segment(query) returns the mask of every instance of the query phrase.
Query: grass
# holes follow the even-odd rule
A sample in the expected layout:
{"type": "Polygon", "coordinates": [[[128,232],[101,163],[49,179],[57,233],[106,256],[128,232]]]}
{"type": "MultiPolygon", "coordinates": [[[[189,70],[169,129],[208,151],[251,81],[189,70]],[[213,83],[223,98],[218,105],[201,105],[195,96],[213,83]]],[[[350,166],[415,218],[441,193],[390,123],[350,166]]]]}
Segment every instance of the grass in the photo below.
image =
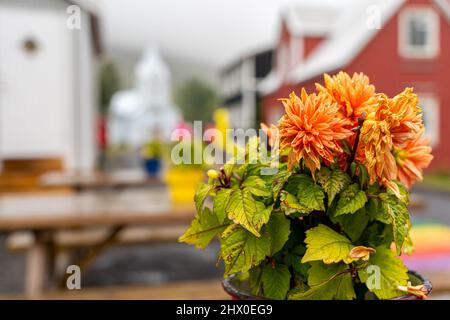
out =
{"type": "Polygon", "coordinates": [[[447,173],[433,173],[427,174],[424,176],[424,180],[418,184],[421,187],[427,188],[444,191],[450,192],[450,173],[446,172],[447,173]]]}

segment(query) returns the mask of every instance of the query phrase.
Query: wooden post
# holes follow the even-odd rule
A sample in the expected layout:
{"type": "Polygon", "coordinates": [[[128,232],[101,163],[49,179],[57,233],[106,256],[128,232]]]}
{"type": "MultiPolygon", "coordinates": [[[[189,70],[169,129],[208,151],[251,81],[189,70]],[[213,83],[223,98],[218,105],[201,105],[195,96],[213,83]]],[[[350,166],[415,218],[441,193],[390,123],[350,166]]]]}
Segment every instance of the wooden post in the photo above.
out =
{"type": "Polygon", "coordinates": [[[25,293],[28,298],[37,298],[41,295],[51,279],[52,275],[48,273],[53,272],[54,268],[53,263],[54,263],[53,254],[54,247],[52,235],[51,233],[40,231],[34,231],[35,238],[33,243],[27,254],[25,285],[25,293]]]}

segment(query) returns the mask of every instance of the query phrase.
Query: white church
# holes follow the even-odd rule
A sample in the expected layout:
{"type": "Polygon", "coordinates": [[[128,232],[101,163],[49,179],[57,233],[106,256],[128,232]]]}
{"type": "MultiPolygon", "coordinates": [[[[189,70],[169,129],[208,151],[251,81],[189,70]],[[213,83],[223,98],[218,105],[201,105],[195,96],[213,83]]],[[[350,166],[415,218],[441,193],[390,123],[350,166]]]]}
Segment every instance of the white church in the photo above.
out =
{"type": "Polygon", "coordinates": [[[100,53],[99,24],[98,11],[93,1],[43,0],[0,0],[0,159],[2,164],[12,161],[35,161],[41,159],[48,159],[60,162],[63,170],[89,170],[94,168],[96,160],[96,118],[98,101],[97,64],[100,53]]]}
{"type": "Polygon", "coordinates": [[[135,83],[132,89],[117,92],[113,97],[111,102],[109,122],[108,124],[110,145],[125,145],[135,149],[139,148],[146,143],[153,140],[170,141],[171,133],[183,119],[180,109],[172,103],[171,94],[171,74],[169,68],[163,60],[156,46],[149,46],[144,52],[141,58],[135,67],[134,74],[135,83]]]}

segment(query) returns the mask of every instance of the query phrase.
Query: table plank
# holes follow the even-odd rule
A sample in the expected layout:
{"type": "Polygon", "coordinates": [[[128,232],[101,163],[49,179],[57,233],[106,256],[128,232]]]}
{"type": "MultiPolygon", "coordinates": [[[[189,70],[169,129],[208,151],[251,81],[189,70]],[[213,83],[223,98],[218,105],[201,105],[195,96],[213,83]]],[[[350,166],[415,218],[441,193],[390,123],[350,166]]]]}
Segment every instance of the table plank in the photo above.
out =
{"type": "Polygon", "coordinates": [[[111,188],[136,187],[163,186],[165,185],[158,177],[149,177],[143,172],[139,170],[120,170],[118,171],[109,172],[95,171],[80,171],[50,172],[45,174],[40,177],[40,185],[45,188],[73,188],[79,190],[111,188]]]}
{"type": "Polygon", "coordinates": [[[151,224],[155,225],[164,224],[189,223],[195,214],[195,209],[193,205],[185,206],[171,206],[167,190],[138,190],[134,189],[120,192],[86,192],[74,194],[34,195],[6,195],[0,196],[0,230],[10,231],[17,230],[24,230],[55,229],[94,226],[112,226],[122,224],[130,225],[135,224],[151,224]]]}

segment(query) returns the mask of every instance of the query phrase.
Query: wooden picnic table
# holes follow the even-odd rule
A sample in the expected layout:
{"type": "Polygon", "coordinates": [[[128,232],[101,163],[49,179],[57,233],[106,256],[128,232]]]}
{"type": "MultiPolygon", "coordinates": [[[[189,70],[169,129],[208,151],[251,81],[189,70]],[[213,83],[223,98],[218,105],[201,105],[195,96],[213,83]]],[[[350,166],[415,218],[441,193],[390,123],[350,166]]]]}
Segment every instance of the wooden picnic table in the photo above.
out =
{"type": "Polygon", "coordinates": [[[25,291],[27,295],[32,296],[41,294],[48,283],[52,283],[54,277],[55,255],[55,247],[54,236],[56,232],[63,230],[70,230],[97,227],[106,227],[110,230],[105,238],[100,242],[90,247],[74,264],[79,265],[82,270],[101,252],[110,245],[114,243],[120,233],[128,226],[140,225],[161,226],[188,225],[195,213],[194,205],[181,207],[171,205],[167,191],[163,189],[132,189],[132,190],[101,192],[88,191],[83,193],[32,195],[6,195],[0,196],[0,231],[11,233],[18,231],[31,231],[34,235],[34,241],[28,251],[26,272],[25,291]]]}
{"type": "Polygon", "coordinates": [[[54,171],[43,174],[40,178],[40,185],[44,188],[70,188],[76,191],[103,189],[117,189],[129,187],[148,187],[163,186],[165,185],[160,178],[154,177],[148,177],[143,171],[137,170],[118,170],[116,171],[54,171]]]}

